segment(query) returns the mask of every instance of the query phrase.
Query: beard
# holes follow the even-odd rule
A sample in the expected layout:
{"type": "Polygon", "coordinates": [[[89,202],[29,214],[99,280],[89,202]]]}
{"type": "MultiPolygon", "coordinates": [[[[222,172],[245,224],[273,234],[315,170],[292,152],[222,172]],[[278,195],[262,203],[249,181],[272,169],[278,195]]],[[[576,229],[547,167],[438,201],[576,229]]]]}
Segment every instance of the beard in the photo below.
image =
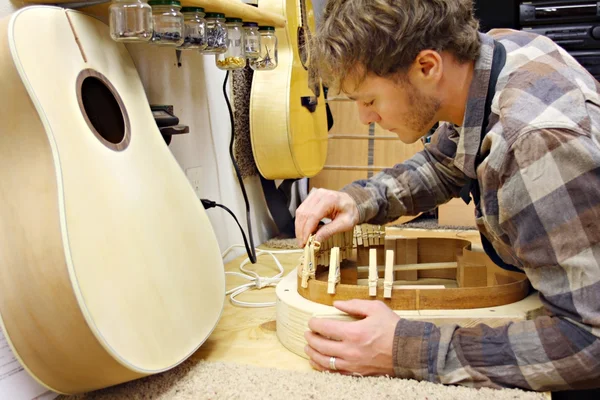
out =
{"type": "Polygon", "coordinates": [[[406,83],[406,89],[410,105],[410,109],[404,116],[405,123],[407,128],[423,136],[430,130],[437,121],[434,120],[436,114],[439,110],[441,106],[441,101],[434,97],[425,95],[410,83],[406,83]]]}

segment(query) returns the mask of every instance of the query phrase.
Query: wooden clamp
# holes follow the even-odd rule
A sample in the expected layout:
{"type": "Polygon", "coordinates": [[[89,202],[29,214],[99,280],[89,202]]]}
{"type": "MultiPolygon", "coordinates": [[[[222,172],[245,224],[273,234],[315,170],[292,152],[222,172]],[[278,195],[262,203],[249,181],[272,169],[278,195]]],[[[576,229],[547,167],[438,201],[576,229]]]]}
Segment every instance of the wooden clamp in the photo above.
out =
{"type": "Polygon", "coordinates": [[[314,235],[311,235],[304,249],[303,262],[301,277],[302,278],[301,285],[304,289],[308,287],[308,280],[315,277],[316,268],[315,257],[315,252],[320,246],[320,244],[314,240],[314,235]]]}
{"type": "Polygon", "coordinates": [[[340,282],[341,277],[340,270],[340,247],[334,247],[331,251],[329,267],[328,284],[328,294],[335,294],[335,288],[336,284],[340,282]]]}
{"type": "Polygon", "coordinates": [[[369,282],[368,280],[369,288],[369,296],[376,296],[377,294],[378,273],[377,262],[377,249],[372,247],[369,251],[369,282]]]}
{"type": "Polygon", "coordinates": [[[394,281],[394,250],[387,250],[385,256],[385,265],[384,288],[384,298],[391,299],[392,295],[392,289],[394,281]]]}

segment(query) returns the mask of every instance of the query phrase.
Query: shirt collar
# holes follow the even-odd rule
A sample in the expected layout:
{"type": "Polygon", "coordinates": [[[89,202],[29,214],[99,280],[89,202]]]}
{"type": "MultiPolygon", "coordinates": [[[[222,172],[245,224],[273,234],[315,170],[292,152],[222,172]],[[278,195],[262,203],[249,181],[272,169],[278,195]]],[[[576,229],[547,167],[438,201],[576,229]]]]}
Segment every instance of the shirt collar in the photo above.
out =
{"type": "Polygon", "coordinates": [[[478,151],[481,138],[481,127],[483,123],[485,110],[485,103],[489,85],[493,57],[494,41],[492,37],[486,34],[479,33],[481,48],[479,56],[475,64],[473,78],[471,83],[465,112],[463,125],[456,128],[459,134],[459,140],[454,164],[458,168],[466,175],[472,179],[476,179],[475,160],[478,151]]]}

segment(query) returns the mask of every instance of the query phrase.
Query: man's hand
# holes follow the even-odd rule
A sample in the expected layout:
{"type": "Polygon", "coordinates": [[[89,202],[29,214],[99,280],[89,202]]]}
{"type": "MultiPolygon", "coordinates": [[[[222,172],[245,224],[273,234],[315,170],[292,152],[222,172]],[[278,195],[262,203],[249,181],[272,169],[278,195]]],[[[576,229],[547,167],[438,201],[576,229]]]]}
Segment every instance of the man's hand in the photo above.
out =
{"type": "Polygon", "coordinates": [[[300,247],[304,247],[309,237],[316,229],[320,221],[324,218],[330,218],[332,221],[328,224],[321,227],[316,233],[315,240],[321,242],[338,232],[345,232],[350,230],[359,222],[359,213],[356,203],[352,197],[346,193],[342,192],[323,189],[318,189],[311,192],[305,201],[300,205],[296,211],[295,224],[296,238],[300,247]]]}
{"type": "Polygon", "coordinates": [[[376,375],[385,375],[394,376],[392,351],[395,329],[400,317],[396,314],[381,301],[366,300],[334,301],[334,307],[351,315],[365,317],[361,320],[352,322],[327,319],[313,318],[308,322],[310,330],[304,334],[308,344],[305,348],[305,352],[310,358],[311,365],[318,370],[330,370],[330,357],[336,357],[335,364],[336,371],[345,374],[376,375]]]}

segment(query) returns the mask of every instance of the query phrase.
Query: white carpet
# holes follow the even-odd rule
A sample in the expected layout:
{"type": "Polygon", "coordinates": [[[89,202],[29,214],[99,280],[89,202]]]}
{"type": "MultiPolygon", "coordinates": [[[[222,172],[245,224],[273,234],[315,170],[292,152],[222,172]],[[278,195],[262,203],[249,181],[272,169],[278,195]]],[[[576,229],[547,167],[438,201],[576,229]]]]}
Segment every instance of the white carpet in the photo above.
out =
{"type": "Polygon", "coordinates": [[[380,377],[352,377],[335,374],[314,372],[297,372],[256,367],[236,364],[216,363],[188,360],[187,362],[168,372],[87,394],[60,398],[69,400],[106,399],[146,400],[153,399],[210,399],[214,400],[227,399],[283,399],[287,400],[304,399],[334,400],[345,399],[378,400],[383,399],[422,400],[461,400],[480,399],[485,400],[544,399],[542,394],[512,389],[497,390],[489,389],[472,389],[464,387],[438,385],[430,383],[380,377]]]}

